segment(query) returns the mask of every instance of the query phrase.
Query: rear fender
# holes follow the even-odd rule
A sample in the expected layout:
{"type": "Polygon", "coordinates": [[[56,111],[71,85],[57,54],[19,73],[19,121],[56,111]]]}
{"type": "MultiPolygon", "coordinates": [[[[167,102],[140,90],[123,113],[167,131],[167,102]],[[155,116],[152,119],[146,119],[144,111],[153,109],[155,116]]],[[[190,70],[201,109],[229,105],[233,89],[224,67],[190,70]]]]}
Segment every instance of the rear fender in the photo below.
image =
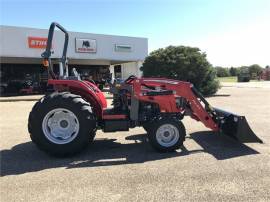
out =
{"type": "Polygon", "coordinates": [[[93,110],[97,116],[98,119],[102,119],[102,113],[103,109],[107,107],[107,103],[105,98],[103,94],[98,88],[98,87],[93,84],[89,82],[76,80],[57,80],[49,79],[47,83],[53,85],[55,90],[60,91],[69,91],[74,94],[77,94],[81,96],[88,101],[91,105],[93,110]]]}
{"type": "Polygon", "coordinates": [[[84,82],[88,85],[95,89],[95,92],[100,99],[102,107],[103,108],[107,108],[107,102],[105,97],[102,91],[94,84],[88,81],[82,81],[84,82]]]}

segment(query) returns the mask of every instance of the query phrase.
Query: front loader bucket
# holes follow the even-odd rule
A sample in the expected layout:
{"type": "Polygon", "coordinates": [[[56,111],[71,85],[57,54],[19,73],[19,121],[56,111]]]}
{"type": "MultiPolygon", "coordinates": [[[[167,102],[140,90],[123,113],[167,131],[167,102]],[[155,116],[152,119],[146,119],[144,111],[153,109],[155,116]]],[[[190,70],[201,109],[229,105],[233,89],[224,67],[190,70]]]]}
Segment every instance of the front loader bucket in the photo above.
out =
{"type": "Polygon", "coordinates": [[[214,108],[215,113],[216,111],[217,116],[220,121],[220,128],[222,133],[242,143],[247,143],[254,142],[263,143],[261,139],[257,137],[250,127],[245,117],[243,116],[236,115],[232,113],[224,111],[220,109],[214,108]]]}

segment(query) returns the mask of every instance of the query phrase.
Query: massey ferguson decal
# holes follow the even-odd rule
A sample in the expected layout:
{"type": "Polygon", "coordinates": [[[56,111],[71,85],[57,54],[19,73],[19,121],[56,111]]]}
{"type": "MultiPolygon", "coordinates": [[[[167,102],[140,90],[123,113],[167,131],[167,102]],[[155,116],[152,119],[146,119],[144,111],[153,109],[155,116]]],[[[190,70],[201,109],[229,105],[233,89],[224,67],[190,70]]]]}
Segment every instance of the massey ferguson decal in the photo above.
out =
{"type": "Polygon", "coordinates": [[[77,38],[75,39],[75,43],[76,47],[75,45],[76,52],[81,53],[96,53],[96,40],[92,39],[85,39],[77,38]]]}
{"type": "Polygon", "coordinates": [[[28,38],[28,47],[31,48],[45,49],[47,44],[47,38],[38,37],[34,37],[30,36],[28,38]]]}

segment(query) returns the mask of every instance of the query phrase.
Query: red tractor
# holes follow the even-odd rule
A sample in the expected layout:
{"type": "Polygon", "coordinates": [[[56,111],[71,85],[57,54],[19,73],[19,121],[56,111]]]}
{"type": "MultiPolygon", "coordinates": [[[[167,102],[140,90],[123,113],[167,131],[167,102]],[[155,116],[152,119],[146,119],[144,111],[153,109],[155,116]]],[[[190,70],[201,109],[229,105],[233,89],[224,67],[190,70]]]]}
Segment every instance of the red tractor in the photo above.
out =
{"type": "Polygon", "coordinates": [[[248,125],[245,117],[237,115],[212,107],[195,88],[191,83],[163,78],[138,78],[135,76],[131,76],[122,83],[119,87],[111,86],[111,91],[113,94],[113,108],[107,108],[107,103],[103,94],[95,84],[88,81],[82,81],[74,68],[71,77],[69,74],[66,55],[67,51],[69,37],[68,33],[63,27],[56,23],[52,23],[49,30],[47,45],[46,49],[42,56],[44,59],[44,66],[48,69],[49,77],[48,84],[53,85],[55,92],[40,99],[34,106],[29,116],[28,128],[32,141],[41,149],[50,154],[60,156],[70,155],[79,152],[87,146],[94,138],[97,130],[101,129],[105,132],[127,131],[131,128],[138,127],[143,127],[147,132],[149,141],[154,148],[163,152],[173,151],[180,148],[183,144],[186,134],[185,128],[181,120],[187,115],[198,121],[200,121],[208,128],[214,131],[218,131],[231,137],[241,142],[262,142],[252,131],[248,125]],[[54,59],[51,58],[51,50],[53,35],[56,26],[65,34],[65,40],[62,58],[54,59]],[[61,64],[58,76],[53,72],[53,61],[61,64]]]}

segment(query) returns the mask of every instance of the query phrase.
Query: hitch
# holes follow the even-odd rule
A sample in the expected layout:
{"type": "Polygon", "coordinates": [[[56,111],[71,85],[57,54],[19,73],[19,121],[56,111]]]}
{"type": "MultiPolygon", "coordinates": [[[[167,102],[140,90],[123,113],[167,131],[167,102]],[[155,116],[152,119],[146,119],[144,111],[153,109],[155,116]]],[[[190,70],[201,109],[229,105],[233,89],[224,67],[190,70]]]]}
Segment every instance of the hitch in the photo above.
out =
{"type": "Polygon", "coordinates": [[[221,131],[223,134],[228,136],[242,143],[249,143],[254,142],[263,143],[263,141],[259,138],[256,135],[252,130],[249,125],[245,117],[246,116],[240,116],[223,110],[216,108],[214,108],[214,112],[215,111],[219,121],[221,131]]]}

